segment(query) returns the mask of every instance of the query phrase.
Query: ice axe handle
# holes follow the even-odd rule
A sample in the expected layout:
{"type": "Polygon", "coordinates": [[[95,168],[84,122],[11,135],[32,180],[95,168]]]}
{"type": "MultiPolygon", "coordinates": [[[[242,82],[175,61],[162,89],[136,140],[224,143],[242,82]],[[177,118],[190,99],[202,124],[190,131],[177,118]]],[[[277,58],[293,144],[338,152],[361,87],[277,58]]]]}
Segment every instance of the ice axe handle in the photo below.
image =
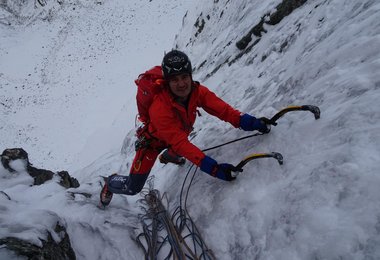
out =
{"type": "Polygon", "coordinates": [[[268,121],[269,122],[274,125],[279,118],[280,118],[287,113],[293,111],[308,111],[314,114],[314,116],[316,120],[320,118],[320,111],[319,107],[312,105],[303,105],[301,106],[290,106],[283,109],[274,115],[271,119],[267,119],[268,121]]]}
{"type": "Polygon", "coordinates": [[[232,177],[236,177],[240,174],[239,173],[243,171],[243,167],[250,161],[255,160],[253,159],[268,158],[272,158],[276,159],[279,164],[282,165],[283,163],[283,155],[277,152],[272,152],[270,153],[253,154],[248,156],[244,159],[232,169],[231,175],[232,177]]]}

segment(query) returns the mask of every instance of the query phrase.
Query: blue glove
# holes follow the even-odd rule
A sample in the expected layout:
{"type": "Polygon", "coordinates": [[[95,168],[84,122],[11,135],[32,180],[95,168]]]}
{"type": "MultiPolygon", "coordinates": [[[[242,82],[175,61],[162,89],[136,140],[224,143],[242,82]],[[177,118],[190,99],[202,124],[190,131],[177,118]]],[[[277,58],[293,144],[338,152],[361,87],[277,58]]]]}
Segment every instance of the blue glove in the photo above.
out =
{"type": "Polygon", "coordinates": [[[233,165],[225,163],[223,164],[219,164],[213,159],[211,157],[205,156],[205,157],[201,162],[200,168],[202,171],[207,173],[212,176],[225,181],[231,181],[237,179],[231,175],[231,173],[235,168],[233,165]]]}
{"type": "Polygon", "coordinates": [[[257,130],[261,132],[262,133],[269,133],[270,131],[270,126],[267,125],[263,120],[255,118],[255,117],[248,114],[245,114],[240,117],[240,128],[241,128],[246,131],[252,131],[257,130]]]}

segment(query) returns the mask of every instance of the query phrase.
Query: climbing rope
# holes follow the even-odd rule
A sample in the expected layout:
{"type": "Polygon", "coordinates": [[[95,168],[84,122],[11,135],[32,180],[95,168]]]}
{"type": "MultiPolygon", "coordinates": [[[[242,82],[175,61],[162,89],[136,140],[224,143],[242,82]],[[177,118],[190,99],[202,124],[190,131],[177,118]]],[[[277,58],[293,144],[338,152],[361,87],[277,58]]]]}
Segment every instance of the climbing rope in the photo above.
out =
{"type": "MultiPolygon", "coordinates": [[[[140,200],[143,212],[140,217],[143,226],[143,230],[136,238],[137,243],[144,251],[145,259],[170,259],[181,260],[185,259],[206,260],[212,260],[216,259],[213,253],[207,246],[194,222],[190,216],[187,207],[187,201],[190,189],[195,177],[198,167],[193,170],[194,165],[191,165],[186,175],[181,188],[179,205],[170,218],[168,212],[169,204],[166,192],[161,196],[158,190],[153,189],[153,177],[148,182],[149,189],[144,189],[142,193],[143,199],[140,200]],[[194,172],[191,177],[190,172],[194,172]],[[165,201],[166,207],[163,201],[165,201]]],[[[277,125],[276,121],[285,114],[291,111],[311,111],[314,115],[315,119],[320,119],[320,112],[319,107],[308,105],[302,106],[290,106],[280,111],[270,119],[266,118],[260,118],[268,124],[277,125]]],[[[264,154],[253,154],[247,157],[238,164],[237,168],[241,168],[248,162],[254,159],[272,157],[282,164],[282,155],[278,153],[268,153],[264,154]]],[[[239,141],[256,136],[263,135],[263,133],[257,133],[240,138],[209,148],[202,151],[208,151],[239,141]]]]}
{"type": "Polygon", "coordinates": [[[153,188],[153,180],[151,177],[148,182],[149,188],[142,191],[143,198],[139,201],[143,213],[139,216],[142,224],[142,232],[136,238],[136,242],[143,250],[145,259],[177,259],[211,260],[215,259],[211,251],[207,247],[194,223],[191,219],[187,211],[178,207],[170,218],[168,211],[169,205],[166,193],[161,196],[159,191],[153,188]]]}

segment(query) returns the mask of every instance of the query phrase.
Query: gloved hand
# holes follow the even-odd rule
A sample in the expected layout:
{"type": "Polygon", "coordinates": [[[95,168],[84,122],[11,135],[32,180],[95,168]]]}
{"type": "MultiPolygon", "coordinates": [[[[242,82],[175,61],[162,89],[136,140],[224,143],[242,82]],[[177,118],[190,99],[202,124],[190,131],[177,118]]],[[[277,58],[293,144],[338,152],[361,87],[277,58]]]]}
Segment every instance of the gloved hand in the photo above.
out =
{"type": "Polygon", "coordinates": [[[219,164],[213,159],[211,157],[205,156],[205,157],[201,162],[200,169],[205,172],[212,176],[225,181],[232,181],[236,179],[236,177],[231,176],[231,172],[234,171],[235,167],[233,165],[225,163],[223,164],[219,164]]]}
{"type": "Polygon", "coordinates": [[[241,128],[246,131],[250,131],[257,130],[264,134],[270,132],[270,125],[267,125],[267,121],[262,119],[265,119],[263,118],[257,119],[257,118],[248,114],[243,114],[240,118],[240,128],[241,128]]]}

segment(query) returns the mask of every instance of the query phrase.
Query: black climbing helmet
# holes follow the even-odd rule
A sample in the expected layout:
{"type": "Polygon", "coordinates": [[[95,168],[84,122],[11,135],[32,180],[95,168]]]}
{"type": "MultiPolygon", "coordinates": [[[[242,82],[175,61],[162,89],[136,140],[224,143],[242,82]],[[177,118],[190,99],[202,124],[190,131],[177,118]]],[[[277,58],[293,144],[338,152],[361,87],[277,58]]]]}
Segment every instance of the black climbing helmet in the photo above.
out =
{"type": "Polygon", "coordinates": [[[191,63],[187,55],[184,53],[180,51],[176,50],[172,50],[165,55],[163,59],[162,64],[163,77],[167,80],[171,76],[172,76],[184,73],[192,74],[192,68],[191,63]]]}

